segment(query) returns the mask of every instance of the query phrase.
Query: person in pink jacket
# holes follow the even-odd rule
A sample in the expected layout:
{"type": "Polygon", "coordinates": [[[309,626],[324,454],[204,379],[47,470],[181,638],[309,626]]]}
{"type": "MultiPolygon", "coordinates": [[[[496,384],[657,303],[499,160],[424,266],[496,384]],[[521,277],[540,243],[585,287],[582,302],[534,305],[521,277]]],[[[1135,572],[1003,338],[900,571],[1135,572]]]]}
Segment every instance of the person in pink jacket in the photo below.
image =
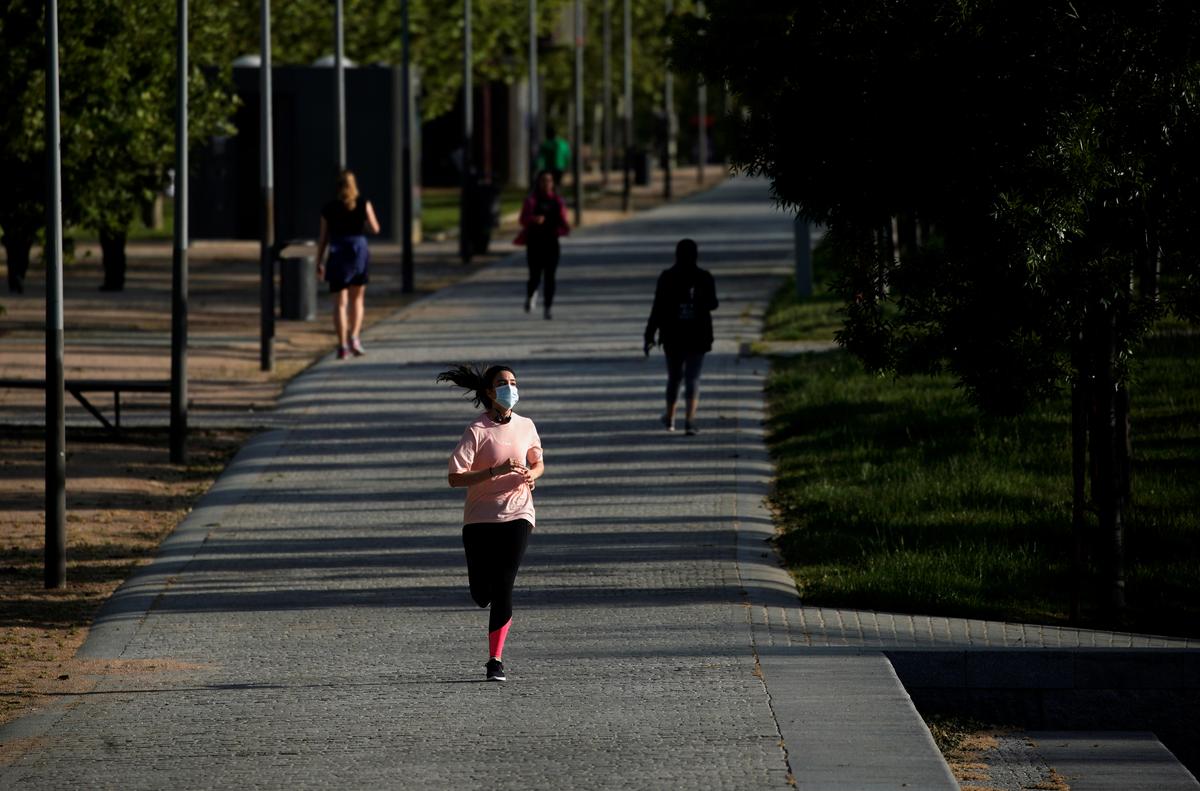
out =
{"type": "Polygon", "coordinates": [[[545,284],[543,295],[543,316],[548,320],[552,318],[551,310],[556,288],[556,272],[560,256],[559,237],[567,235],[570,231],[566,202],[555,192],[554,177],[548,170],[538,173],[536,189],[524,200],[519,219],[522,229],[513,243],[526,246],[529,275],[524,309],[526,313],[531,312],[536,302],[537,293],[544,277],[545,284]]]}
{"type": "Polygon", "coordinates": [[[448,478],[450,487],[467,488],[462,529],[471,597],[479,607],[491,607],[488,628],[489,658],[485,667],[487,681],[507,681],[501,657],[512,618],[512,596],[515,580],[536,520],[532,490],[544,471],[542,445],[533,421],[512,411],[519,398],[515,373],[508,366],[494,365],[482,371],[477,367],[462,364],[440,374],[436,379],[463,388],[476,405],[485,409],[465,430],[449,461],[448,478]]]}

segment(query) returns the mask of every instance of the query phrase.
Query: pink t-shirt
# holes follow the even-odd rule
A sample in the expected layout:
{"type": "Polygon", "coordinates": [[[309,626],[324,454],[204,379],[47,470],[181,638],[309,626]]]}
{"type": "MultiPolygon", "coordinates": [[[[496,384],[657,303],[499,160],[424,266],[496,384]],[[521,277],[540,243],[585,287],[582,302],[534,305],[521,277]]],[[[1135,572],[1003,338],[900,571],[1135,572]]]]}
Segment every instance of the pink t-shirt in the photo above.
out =
{"type": "MultiPolygon", "coordinates": [[[[543,454],[539,436],[532,420],[513,413],[510,421],[504,424],[495,423],[486,412],[467,427],[449,461],[449,473],[462,473],[488,469],[510,458],[523,459],[531,466],[542,459],[543,454]]],[[[531,489],[517,472],[501,474],[467,488],[463,524],[506,522],[524,518],[534,525],[535,513],[531,489]]]]}

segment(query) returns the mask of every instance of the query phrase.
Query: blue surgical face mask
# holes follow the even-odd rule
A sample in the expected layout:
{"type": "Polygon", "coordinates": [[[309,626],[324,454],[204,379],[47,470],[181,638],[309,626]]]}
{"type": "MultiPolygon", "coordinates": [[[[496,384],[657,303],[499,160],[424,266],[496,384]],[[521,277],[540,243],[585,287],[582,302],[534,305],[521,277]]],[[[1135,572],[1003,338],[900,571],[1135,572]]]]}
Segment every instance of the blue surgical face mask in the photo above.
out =
{"type": "Polygon", "coordinates": [[[518,403],[519,399],[518,388],[514,385],[509,385],[505,384],[496,388],[494,402],[503,409],[510,410],[518,403]]]}

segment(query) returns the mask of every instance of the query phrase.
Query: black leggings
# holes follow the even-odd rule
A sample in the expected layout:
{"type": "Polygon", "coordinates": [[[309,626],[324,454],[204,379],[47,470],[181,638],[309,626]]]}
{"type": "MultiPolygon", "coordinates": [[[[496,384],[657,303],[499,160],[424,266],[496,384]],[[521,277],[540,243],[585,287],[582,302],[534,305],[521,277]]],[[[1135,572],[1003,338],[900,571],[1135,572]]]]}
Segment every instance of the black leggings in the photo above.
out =
{"type": "Polygon", "coordinates": [[[489,633],[504,626],[512,617],[512,594],[519,567],[526,549],[532,526],[525,518],[503,523],[472,523],[463,526],[463,540],[466,556],[471,597],[479,607],[491,606],[489,618],[489,633]]]}
{"type": "Polygon", "coordinates": [[[532,297],[539,287],[544,276],[545,284],[542,299],[544,307],[548,308],[552,305],[556,288],[556,271],[560,256],[560,246],[557,238],[549,241],[535,242],[527,246],[527,260],[529,275],[527,285],[527,298],[532,297]]]}

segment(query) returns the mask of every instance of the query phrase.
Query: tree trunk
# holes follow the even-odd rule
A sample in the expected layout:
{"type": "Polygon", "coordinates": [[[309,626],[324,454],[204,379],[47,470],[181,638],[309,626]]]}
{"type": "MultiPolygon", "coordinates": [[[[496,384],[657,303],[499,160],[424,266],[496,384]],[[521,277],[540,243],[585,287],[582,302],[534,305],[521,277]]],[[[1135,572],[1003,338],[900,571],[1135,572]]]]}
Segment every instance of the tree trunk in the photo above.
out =
{"type": "Polygon", "coordinates": [[[1143,253],[1137,267],[1138,275],[1138,290],[1142,298],[1151,303],[1157,303],[1159,299],[1159,282],[1161,270],[1161,258],[1160,245],[1157,232],[1153,223],[1146,221],[1145,242],[1143,253]]]}
{"type": "Polygon", "coordinates": [[[1125,606],[1124,545],[1122,506],[1124,502],[1122,476],[1125,432],[1121,425],[1124,421],[1118,403],[1123,388],[1116,378],[1116,318],[1112,306],[1098,311],[1092,320],[1089,344],[1093,375],[1091,391],[1091,413],[1089,417],[1091,469],[1092,473],[1091,494],[1098,513],[1100,535],[1107,545],[1109,606],[1114,615],[1120,615],[1125,606]]]}
{"type": "Polygon", "coordinates": [[[102,291],[121,291],[124,287],[127,266],[126,249],[127,231],[120,231],[100,230],[99,237],[102,253],[102,261],[104,272],[104,281],[101,287],[102,291]]]}
{"type": "Polygon", "coordinates": [[[6,232],[0,240],[6,250],[8,288],[10,293],[18,294],[23,293],[23,283],[27,273],[30,261],[30,253],[33,242],[32,236],[27,237],[6,232]]]}
{"type": "Polygon", "coordinates": [[[1072,535],[1073,539],[1071,620],[1075,623],[1080,623],[1087,571],[1086,562],[1086,494],[1088,415],[1089,399],[1088,386],[1090,379],[1081,337],[1076,335],[1072,345],[1072,363],[1074,370],[1074,380],[1071,387],[1071,398],[1072,498],[1072,535]]]}

